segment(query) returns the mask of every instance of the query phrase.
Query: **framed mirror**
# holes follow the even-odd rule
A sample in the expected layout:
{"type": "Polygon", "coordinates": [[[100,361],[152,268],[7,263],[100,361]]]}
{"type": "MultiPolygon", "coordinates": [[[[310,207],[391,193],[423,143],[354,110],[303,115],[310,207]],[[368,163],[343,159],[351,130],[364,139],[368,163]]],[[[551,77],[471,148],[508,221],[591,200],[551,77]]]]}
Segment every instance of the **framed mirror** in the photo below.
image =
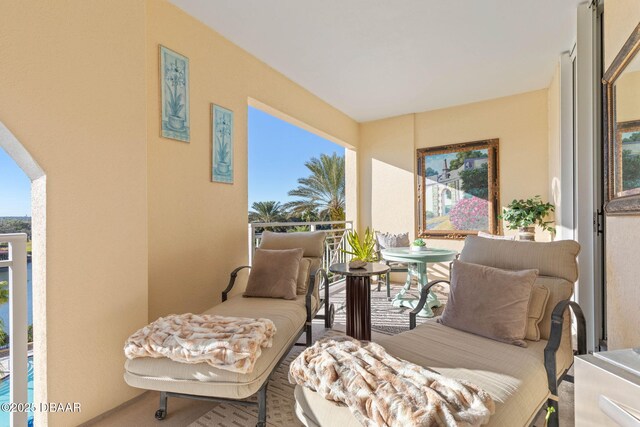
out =
{"type": "Polygon", "coordinates": [[[423,148],[416,151],[417,159],[417,185],[416,192],[417,198],[416,209],[417,237],[453,239],[463,239],[468,235],[482,231],[494,234],[498,233],[499,186],[498,167],[498,138],[436,147],[423,148]]]}
{"type": "Polygon", "coordinates": [[[606,72],[603,81],[605,148],[605,176],[607,188],[607,202],[604,208],[609,215],[640,215],[640,54],[640,24],[633,32],[606,72]]]}

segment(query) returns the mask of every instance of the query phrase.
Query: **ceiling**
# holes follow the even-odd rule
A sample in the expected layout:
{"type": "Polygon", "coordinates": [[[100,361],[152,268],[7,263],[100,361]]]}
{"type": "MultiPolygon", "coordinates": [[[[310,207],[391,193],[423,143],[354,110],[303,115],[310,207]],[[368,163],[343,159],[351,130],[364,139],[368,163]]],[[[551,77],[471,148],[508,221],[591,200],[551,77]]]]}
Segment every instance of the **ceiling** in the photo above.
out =
{"type": "Polygon", "coordinates": [[[582,0],[323,0],[170,0],[176,5],[300,85],[358,121],[364,121],[479,101],[548,87],[560,53],[571,48],[576,33],[576,7],[582,0]]]}

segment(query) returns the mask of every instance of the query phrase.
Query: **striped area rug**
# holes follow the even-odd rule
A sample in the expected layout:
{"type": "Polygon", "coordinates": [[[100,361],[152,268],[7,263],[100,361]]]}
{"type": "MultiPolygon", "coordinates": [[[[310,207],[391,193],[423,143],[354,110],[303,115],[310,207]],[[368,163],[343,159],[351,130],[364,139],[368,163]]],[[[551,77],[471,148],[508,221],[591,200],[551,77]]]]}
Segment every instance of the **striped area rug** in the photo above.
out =
{"type": "MultiPolygon", "coordinates": [[[[412,309],[403,307],[397,308],[392,306],[392,302],[387,299],[386,292],[386,288],[383,282],[379,291],[377,291],[377,285],[372,285],[371,298],[371,304],[372,330],[383,334],[394,335],[409,330],[409,313],[412,309]]],[[[343,289],[330,297],[331,302],[336,305],[336,313],[335,322],[344,325],[346,324],[346,312],[345,307],[346,291],[343,289]]],[[[442,306],[433,310],[436,316],[441,314],[447,301],[448,295],[448,287],[445,285],[434,285],[434,291],[442,305],[442,306]]],[[[392,282],[390,295],[392,299],[401,290],[403,285],[392,282]]],[[[415,283],[408,292],[417,298],[419,297],[415,283]]],[[[417,325],[429,319],[417,317],[417,325]]]]}

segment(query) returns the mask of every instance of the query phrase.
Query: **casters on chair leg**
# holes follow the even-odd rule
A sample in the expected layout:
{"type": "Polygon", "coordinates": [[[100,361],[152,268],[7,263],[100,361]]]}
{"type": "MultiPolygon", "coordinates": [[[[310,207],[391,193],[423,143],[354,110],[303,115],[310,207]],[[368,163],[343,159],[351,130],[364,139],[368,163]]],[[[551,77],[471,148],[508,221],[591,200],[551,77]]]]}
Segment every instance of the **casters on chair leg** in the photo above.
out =
{"type": "Polygon", "coordinates": [[[329,310],[326,321],[326,327],[328,328],[332,328],[334,323],[335,315],[335,305],[330,303],[329,310]]]}
{"type": "Polygon", "coordinates": [[[155,412],[155,418],[158,420],[163,420],[166,418],[167,414],[167,407],[168,397],[167,392],[161,392],[160,395],[159,409],[155,412]]]}

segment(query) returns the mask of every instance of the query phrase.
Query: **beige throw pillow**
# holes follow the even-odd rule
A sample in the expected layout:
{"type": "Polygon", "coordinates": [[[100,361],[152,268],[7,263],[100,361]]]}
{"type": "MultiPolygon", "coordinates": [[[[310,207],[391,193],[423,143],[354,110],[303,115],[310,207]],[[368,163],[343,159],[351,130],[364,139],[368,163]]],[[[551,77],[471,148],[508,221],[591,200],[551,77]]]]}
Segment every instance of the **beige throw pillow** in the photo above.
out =
{"type": "Polygon", "coordinates": [[[533,287],[528,312],[527,329],[525,339],[533,341],[540,341],[540,330],[539,325],[544,315],[546,306],[549,298],[549,289],[545,286],[536,283],[533,287]]]}
{"type": "Polygon", "coordinates": [[[309,283],[310,275],[309,277],[310,271],[311,261],[306,258],[302,258],[300,262],[299,270],[298,274],[296,291],[297,295],[306,295],[309,283]]]}
{"type": "Polygon", "coordinates": [[[527,345],[524,339],[526,335],[528,310],[533,285],[538,275],[538,270],[508,271],[486,266],[468,263],[456,260],[453,264],[449,298],[442,316],[438,322],[450,327],[503,342],[523,347],[527,345]]]}
{"type": "Polygon", "coordinates": [[[257,297],[280,298],[291,300],[296,298],[296,291],[298,279],[299,268],[303,253],[303,249],[274,250],[256,249],[254,255],[253,262],[244,296],[247,297],[257,297]]]}

